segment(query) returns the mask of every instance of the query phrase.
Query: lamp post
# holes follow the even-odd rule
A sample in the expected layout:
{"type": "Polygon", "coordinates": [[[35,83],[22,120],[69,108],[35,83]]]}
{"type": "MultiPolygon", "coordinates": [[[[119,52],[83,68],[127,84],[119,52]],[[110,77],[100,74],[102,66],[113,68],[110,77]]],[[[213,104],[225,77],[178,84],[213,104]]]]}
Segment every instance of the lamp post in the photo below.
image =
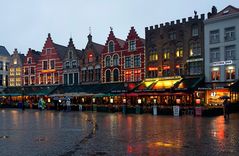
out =
{"type": "Polygon", "coordinates": [[[24,103],[24,87],[21,88],[22,94],[22,110],[26,109],[25,108],[24,103]]]}

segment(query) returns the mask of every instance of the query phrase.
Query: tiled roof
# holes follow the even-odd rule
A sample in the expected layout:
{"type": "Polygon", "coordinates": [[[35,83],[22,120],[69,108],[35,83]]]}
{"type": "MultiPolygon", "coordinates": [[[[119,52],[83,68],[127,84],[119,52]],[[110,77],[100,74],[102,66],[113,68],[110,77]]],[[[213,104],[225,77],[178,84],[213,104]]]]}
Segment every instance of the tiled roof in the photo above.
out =
{"type": "Polygon", "coordinates": [[[239,13],[239,8],[237,8],[233,6],[230,5],[228,6],[216,14],[210,17],[211,18],[213,18],[227,15],[232,14],[239,13]]]}
{"type": "Polygon", "coordinates": [[[59,55],[59,56],[61,59],[62,61],[64,59],[65,55],[67,52],[67,47],[57,44],[54,43],[54,47],[56,48],[57,52],[59,55]]]}
{"type": "Polygon", "coordinates": [[[5,56],[10,57],[10,55],[6,48],[4,46],[0,46],[0,56],[5,56]]]}
{"type": "Polygon", "coordinates": [[[121,48],[123,48],[126,42],[127,41],[121,40],[123,39],[116,38],[116,39],[119,44],[121,48]]]}
{"type": "Polygon", "coordinates": [[[95,48],[97,52],[97,53],[101,54],[102,51],[104,47],[103,45],[93,42],[92,43],[95,48]]]}

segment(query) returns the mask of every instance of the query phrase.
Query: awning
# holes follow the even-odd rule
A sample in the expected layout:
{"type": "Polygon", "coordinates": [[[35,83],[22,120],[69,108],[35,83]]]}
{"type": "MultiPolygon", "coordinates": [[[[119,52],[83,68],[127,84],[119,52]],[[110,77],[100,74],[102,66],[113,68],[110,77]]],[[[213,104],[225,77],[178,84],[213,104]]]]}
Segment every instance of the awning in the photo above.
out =
{"type": "Polygon", "coordinates": [[[180,82],[176,83],[174,87],[174,91],[190,91],[194,89],[199,86],[199,84],[203,82],[203,77],[190,77],[186,78],[183,78],[180,82]]]}

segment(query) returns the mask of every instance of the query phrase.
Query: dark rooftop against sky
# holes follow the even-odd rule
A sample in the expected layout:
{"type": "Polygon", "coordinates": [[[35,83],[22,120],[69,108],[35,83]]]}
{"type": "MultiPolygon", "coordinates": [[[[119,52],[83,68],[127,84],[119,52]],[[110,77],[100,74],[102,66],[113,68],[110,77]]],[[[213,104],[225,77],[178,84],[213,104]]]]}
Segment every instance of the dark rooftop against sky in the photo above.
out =
{"type": "Polygon", "coordinates": [[[87,41],[87,36],[89,33],[89,28],[90,26],[94,42],[102,44],[105,44],[111,27],[113,27],[116,38],[126,39],[131,26],[135,26],[135,28],[141,38],[144,38],[145,27],[189,17],[194,15],[194,10],[196,10],[199,15],[203,13],[206,15],[210,11],[212,6],[215,5],[219,11],[229,5],[239,7],[238,0],[200,0],[196,1],[192,0],[151,0],[147,1],[143,0],[40,0],[23,0],[19,1],[15,0],[10,0],[1,2],[0,17],[1,21],[0,30],[0,44],[6,47],[11,55],[15,47],[22,53],[26,53],[29,47],[30,48],[41,51],[47,37],[47,34],[50,33],[54,42],[66,46],[68,45],[69,38],[72,36],[76,48],[80,49],[85,48],[87,41]]]}

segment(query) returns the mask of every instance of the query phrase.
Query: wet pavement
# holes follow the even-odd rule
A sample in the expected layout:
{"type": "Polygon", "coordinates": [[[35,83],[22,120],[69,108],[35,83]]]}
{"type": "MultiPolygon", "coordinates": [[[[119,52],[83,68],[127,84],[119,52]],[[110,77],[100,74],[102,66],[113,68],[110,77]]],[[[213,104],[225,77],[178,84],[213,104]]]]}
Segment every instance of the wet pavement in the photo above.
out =
{"type": "Polygon", "coordinates": [[[0,155],[8,156],[17,155],[22,155],[53,156],[57,155],[61,156],[82,155],[153,155],[151,156],[160,155],[172,156],[185,155],[206,155],[210,156],[217,155],[239,155],[239,114],[231,114],[230,120],[224,120],[223,116],[213,117],[202,117],[184,116],[180,117],[166,116],[152,116],[151,114],[135,115],[123,115],[119,113],[71,112],[40,111],[36,110],[26,110],[23,112],[17,109],[0,109],[0,155]]]}

